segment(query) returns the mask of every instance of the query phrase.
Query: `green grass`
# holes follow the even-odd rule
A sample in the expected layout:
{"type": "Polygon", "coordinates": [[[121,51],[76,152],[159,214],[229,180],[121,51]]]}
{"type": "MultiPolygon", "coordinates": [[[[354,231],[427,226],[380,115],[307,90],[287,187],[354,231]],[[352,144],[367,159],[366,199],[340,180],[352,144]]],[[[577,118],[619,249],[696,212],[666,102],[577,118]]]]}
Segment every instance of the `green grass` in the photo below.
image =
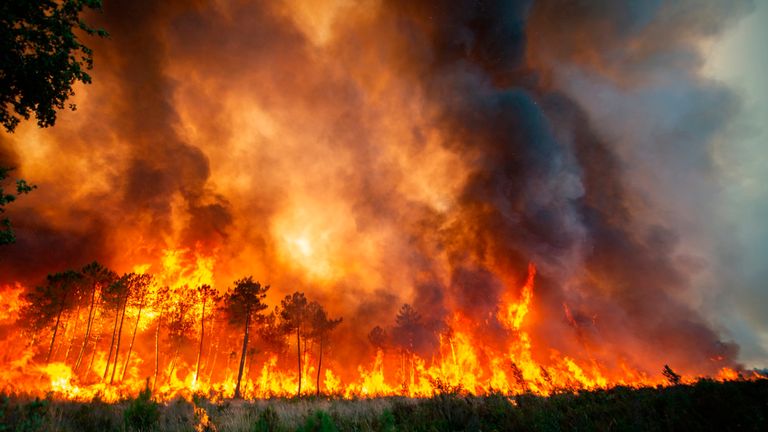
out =
{"type": "Polygon", "coordinates": [[[692,385],[635,389],[619,387],[608,390],[573,393],[561,393],[546,397],[523,395],[509,397],[499,394],[483,396],[464,396],[457,394],[442,394],[426,399],[395,397],[350,400],[323,398],[304,398],[213,402],[201,397],[188,401],[181,399],[156,404],[146,391],[135,398],[112,404],[96,400],[88,403],[39,399],[7,394],[0,395],[0,431],[69,431],[78,432],[101,431],[299,431],[303,432],[368,431],[626,431],[768,431],[768,379],[754,381],[734,381],[722,383],[704,380],[692,385]]]}

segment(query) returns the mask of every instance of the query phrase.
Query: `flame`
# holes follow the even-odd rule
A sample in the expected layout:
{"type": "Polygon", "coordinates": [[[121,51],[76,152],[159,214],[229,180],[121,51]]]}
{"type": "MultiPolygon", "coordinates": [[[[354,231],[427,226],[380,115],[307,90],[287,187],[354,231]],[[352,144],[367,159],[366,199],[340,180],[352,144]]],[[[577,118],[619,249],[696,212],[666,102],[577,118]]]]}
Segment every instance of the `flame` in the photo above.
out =
{"type": "MultiPolygon", "coordinates": [[[[428,359],[414,353],[376,351],[369,364],[358,364],[356,377],[329,366],[324,367],[321,391],[350,398],[395,395],[425,397],[443,391],[483,394],[495,391],[510,394],[529,392],[545,395],[555,391],[606,388],[616,384],[636,386],[664,385],[665,381],[621,362],[615,374],[609,374],[606,368],[591,360],[579,360],[551,350],[548,358],[542,359],[535,356],[533,340],[526,330],[526,319],[535,302],[534,291],[536,267],[530,263],[525,281],[520,288],[507,290],[498,309],[498,317],[508,333],[506,348],[501,349],[485,342],[477,332],[477,324],[461,313],[455,313],[448,322],[455,331],[439,336],[438,356],[428,359]]],[[[0,376],[0,388],[20,388],[28,392],[41,394],[50,392],[64,399],[87,400],[96,396],[112,401],[141,390],[152,373],[153,353],[146,345],[136,347],[124,379],[111,385],[99,379],[107,360],[104,344],[100,343],[91,367],[74,372],[71,365],[61,361],[39,364],[43,341],[17,358],[5,354],[6,370],[0,376]],[[34,371],[43,373],[48,381],[38,382],[34,371]]],[[[162,382],[155,391],[162,398],[201,392],[220,398],[231,397],[234,393],[237,371],[233,354],[221,373],[206,373],[206,367],[211,368],[213,359],[208,359],[199,380],[195,380],[192,352],[167,361],[160,372],[162,382]]],[[[289,355],[259,355],[253,352],[249,357],[241,388],[248,399],[294,395],[298,385],[298,377],[289,355]]],[[[205,283],[213,284],[215,257],[190,254],[189,250],[166,250],[163,256],[161,270],[155,279],[179,290],[205,283]]],[[[313,394],[316,390],[316,355],[307,348],[302,355],[302,393],[313,394]]],[[[21,307],[23,287],[17,285],[5,291],[3,321],[13,320],[21,307]]],[[[146,305],[136,331],[145,338],[155,332],[159,312],[146,305]]],[[[716,377],[721,380],[733,380],[742,377],[735,369],[724,367],[716,377]]],[[[139,309],[126,308],[125,321],[135,322],[139,309]]],[[[137,265],[134,269],[149,270],[149,265],[137,265]]],[[[228,356],[225,352],[215,352],[218,359],[228,356]]],[[[209,346],[222,337],[209,337],[209,346]]],[[[200,314],[202,304],[197,304],[195,314],[200,314]]],[[[688,376],[683,381],[691,382],[696,377],[688,376]]],[[[19,344],[19,339],[5,342],[19,344]]],[[[565,319],[574,320],[569,312],[565,319]]]]}

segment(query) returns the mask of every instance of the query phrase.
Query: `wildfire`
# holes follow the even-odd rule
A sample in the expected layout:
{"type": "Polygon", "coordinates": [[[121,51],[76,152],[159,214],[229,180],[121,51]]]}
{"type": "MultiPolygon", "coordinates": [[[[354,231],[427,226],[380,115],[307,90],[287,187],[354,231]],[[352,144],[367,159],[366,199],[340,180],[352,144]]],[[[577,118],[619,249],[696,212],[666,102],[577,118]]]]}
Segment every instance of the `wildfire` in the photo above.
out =
{"type": "MultiPolygon", "coordinates": [[[[547,2],[474,2],[291,0],[275,2],[220,0],[205,2],[156,2],[141,8],[128,1],[107,3],[92,25],[109,31],[111,38],[94,40],[93,85],[75,89],[76,112],[61,112],[54,128],[40,129],[31,121],[0,137],[0,167],[18,166],[16,173],[39,187],[3,212],[17,229],[17,244],[0,247],[0,390],[56,395],[62,398],[115,400],[150,387],[159,399],[201,392],[215,398],[330,394],[348,398],[399,395],[421,397],[440,392],[520,394],[690,382],[704,376],[728,379],[752,378],[738,364],[738,346],[723,339],[701,308],[690,305],[697,287],[718,264],[695,251],[708,242],[685,236],[707,232],[700,226],[687,226],[692,213],[662,207],[708,196],[700,190],[683,200],[663,193],[657,204],[643,176],[659,182],[683,178],[671,191],[700,183],[712,186],[708,142],[729,115],[696,111],[701,107],[729,108],[734,104],[722,87],[698,89],[699,46],[691,43],[721,27],[719,20],[671,28],[680,11],[662,9],[613,38],[604,34],[624,27],[604,24],[629,20],[621,8],[553,7],[547,2]],[[705,97],[675,116],[671,107],[652,109],[644,104],[705,97]],[[672,98],[657,98],[685,78],[692,82],[672,98]],[[705,170],[690,178],[672,165],[674,158],[686,168],[705,170]],[[559,14],[567,12],[575,28],[564,33],[559,14]],[[685,123],[713,118],[711,129],[685,123]],[[656,156],[670,172],[652,171],[656,156]],[[693,159],[684,156],[688,146],[699,150],[693,159]],[[653,43],[658,35],[670,36],[670,43],[653,43]],[[619,42],[635,48],[618,53],[619,42]]],[[[709,17],[710,11],[689,17],[693,22],[709,17]]]]}
{"type": "MultiPolygon", "coordinates": [[[[83,315],[73,311],[68,312],[50,362],[45,362],[46,341],[51,337],[51,329],[44,325],[29,339],[20,332],[3,341],[4,346],[24,348],[18,357],[6,352],[0,387],[39,394],[51,392],[61,398],[85,400],[98,396],[108,401],[136,393],[151,382],[155,361],[160,369],[155,391],[162,398],[199,392],[220,398],[233,397],[237,377],[237,340],[218,309],[210,303],[204,315],[202,300],[191,296],[199,285],[212,284],[215,257],[190,254],[189,250],[170,250],[163,254],[162,265],[145,295],[156,297],[165,285],[172,306],[158,306],[150,300],[139,307],[133,299],[131,308],[126,308],[124,321],[135,323],[140,343],[133,346],[130,361],[118,365],[118,380],[107,379],[109,322],[111,318],[108,310],[97,310],[96,333],[91,336],[93,348],[87,366],[76,369],[72,347],[83,342],[83,315]],[[210,329],[201,344],[203,357],[201,373],[195,374],[195,352],[170,345],[158,352],[163,360],[154,359],[153,344],[171,336],[174,328],[157,329],[180,308],[188,308],[190,324],[183,339],[191,346],[200,335],[191,330],[204,319],[210,329]],[[191,305],[182,305],[189,298],[193,299],[191,305]]],[[[548,359],[536,359],[531,337],[526,330],[526,315],[535,304],[534,289],[537,268],[530,263],[527,276],[521,288],[509,287],[498,307],[498,318],[506,328],[505,346],[486,343],[473,322],[458,311],[446,322],[449,331],[440,331],[436,355],[426,358],[407,345],[378,347],[369,362],[353,365],[333,356],[319,376],[317,366],[317,341],[307,335],[301,349],[303,394],[315,394],[319,382],[321,392],[350,398],[395,395],[422,397],[445,391],[479,394],[492,392],[548,394],[552,392],[604,388],[614,385],[646,386],[664,384],[664,379],[621,364],[619,374],[606,375],[605,367],[593,361],[582,362],[551,350],[548,359]],[[349,369],[358,371],[356,375],[347,373],[349,369]]],[[[284,348],[271,351],[262,339],[246,350],[245,372],[241,386],[243,395],[248,398],[295,395],[298,387],[298,374],[291,360],[288,334],[277,338],[284,348]]],[[[24,307],[24,287],[17,285],[5,291],[3,323],[12,324],[24,307]]],[[[724,367],[717,378],[725,380],[739,379],[738,372],[724,367]]],[[[135,271],[151,275],[151,266],[144,264],[133,267],[135,271]]],[[[125,348],[120,348],[111,361],[125,358],[125,348]]],[[[103,287],[98,297],[104,298],[110,294],[103,287]]],[[[266,324],[256,323],[251,332],[266,324]]]]}

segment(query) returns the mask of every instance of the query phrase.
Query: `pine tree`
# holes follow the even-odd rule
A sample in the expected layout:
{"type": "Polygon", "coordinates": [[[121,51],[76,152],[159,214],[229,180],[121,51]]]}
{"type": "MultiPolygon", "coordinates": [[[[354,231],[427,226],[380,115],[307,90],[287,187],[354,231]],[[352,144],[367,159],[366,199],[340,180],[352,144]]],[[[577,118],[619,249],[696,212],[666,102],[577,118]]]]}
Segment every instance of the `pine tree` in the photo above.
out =
{"type": "Polygon", "coordinates": [[[254,323],[260,321],[263,317],[261,312],[268,307],[263,302],[269,289],[269,285],[263,286],[258,282],[254,281],[252,276],[248,276],[234,282],[234,287],[229,290],[225,295],[223,300],[224,308],[231,324],[243,326],[243,338],[237,382],[234,397],[241,398],[241,383],[248,346],[250,326],[254,323]]]}

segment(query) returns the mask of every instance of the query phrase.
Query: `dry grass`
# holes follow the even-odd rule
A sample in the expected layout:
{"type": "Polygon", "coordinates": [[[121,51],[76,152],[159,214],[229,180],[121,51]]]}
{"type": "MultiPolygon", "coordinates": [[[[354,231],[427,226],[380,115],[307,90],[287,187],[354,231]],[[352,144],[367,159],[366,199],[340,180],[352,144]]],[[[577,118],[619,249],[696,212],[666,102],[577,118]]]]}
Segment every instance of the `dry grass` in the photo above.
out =
{"type": "Polygon", "coordinates": [[[197,396],[193,401],[178,398],[162,404],[140,397],[110,405],[97,400],[86,403],[31,398],[23,395],[0,393],[0,432],[64,431],[79,432],[127,431],[142,430],[179,432],[184,431],[254,432],[269,431],[379,431],[542,430],[617,430],[640,431],[683,430],[768,430],[768,380],[717,382],[704,380],[692,385],[641,389],[619,388],[589,392],[557,394],[547,398],[532,395],[508,396],[497,394],[480,397],[444,394],[425,399],[412,399],[400,397],[348,400],[325,398],[312,398],[214,402],[197,396]]]}

